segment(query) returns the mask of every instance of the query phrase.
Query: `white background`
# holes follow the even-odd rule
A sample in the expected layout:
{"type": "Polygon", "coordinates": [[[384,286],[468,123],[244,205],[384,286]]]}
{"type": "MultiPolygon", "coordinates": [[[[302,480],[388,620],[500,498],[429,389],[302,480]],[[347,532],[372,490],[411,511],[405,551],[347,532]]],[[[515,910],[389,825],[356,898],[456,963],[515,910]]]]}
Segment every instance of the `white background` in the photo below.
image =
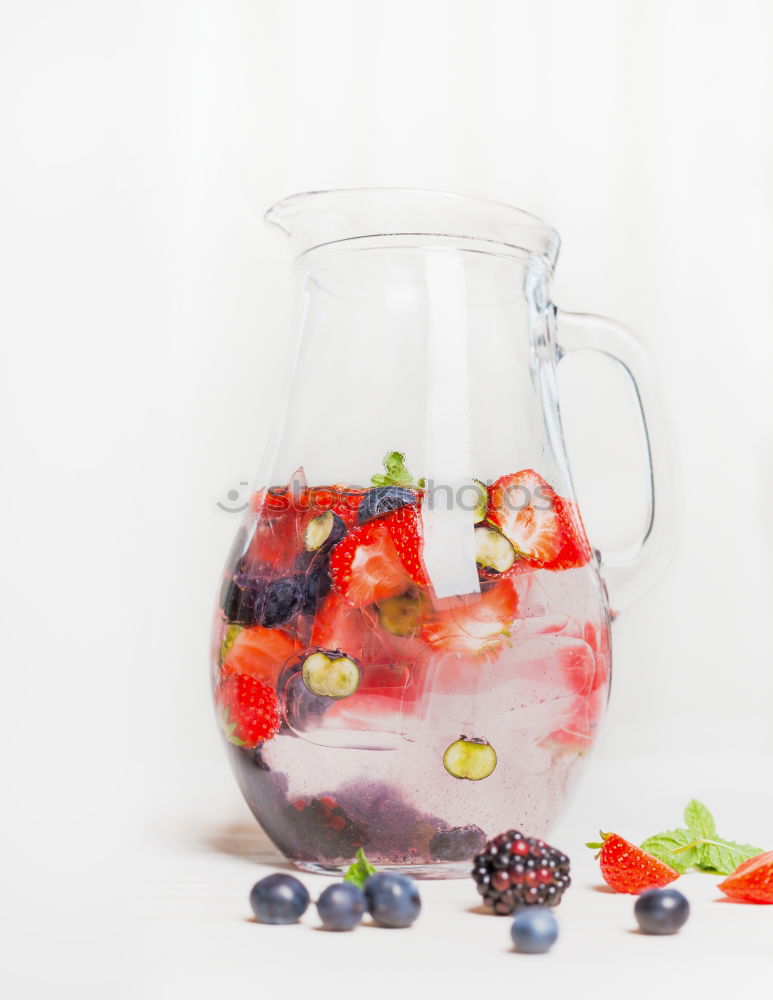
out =
{"type": "MultiPolygon", "coordinates": [[[[261,226],[261,213],[278,198],[312,188],[377,185],[437,188],[507,201],[543,216],[564,239],[553,293],[561,307],[613,315],[640,333],[657,365],[670,417],[681,521],[671,564],[657,586],[621,617],[615,628],[616,670],[611,708],[582,799],[605,805],[593,826],[639,815],[636,799],[670,781],[675,799],[718,799],[717,761],[731,837],[773,841],[758,819],[769,806],[773,703],[773,437],[771,397],[773,366],[773,6],[764,0],[609,2],[197,0],[5,0],[0,8],[0,316],[2,341],[4,697],[1,704],[5,883],[2,894],[21,944],[6,963],[18,996],[72,981],[96,988],[130,966],[140,995],[151,995],[126,937],[127,894],[142,874],[141,839],[246,822],[211,721],[205,659],[213,593],[237,521],[215,505],[255,471],[279,389],[274,372],[285,351],[290,269],[280,237],[261,226]],[[623,759],[639,770],[604,797],[598,776],[623,759]]],[[[610,499],[627,499],[625,398],[585,388],[604,372],[585,366],[567,374],[567,419],[579,490],[597,542],[612,522],[610,499]]],[[[637,817],[634,839],[679,819],[671,814],[637,817]]]]}

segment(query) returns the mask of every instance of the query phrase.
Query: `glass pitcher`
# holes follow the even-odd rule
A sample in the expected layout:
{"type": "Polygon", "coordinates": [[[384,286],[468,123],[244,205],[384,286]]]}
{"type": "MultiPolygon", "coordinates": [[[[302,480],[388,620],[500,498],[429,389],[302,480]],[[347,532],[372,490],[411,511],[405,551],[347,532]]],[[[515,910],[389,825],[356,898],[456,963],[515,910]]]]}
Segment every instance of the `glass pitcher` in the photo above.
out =
{"type": "MultiPolygon", "coordinates": [[[[559,414],[555,367],[567,350],[593,348],[618,359],[633,382],[639,404],[650,389],[645,358],[631,336],[610,320],[562,313],[550,301],[549,286],[560,243],[556,231],[522,210],[478,199],[432,192],[384,189],[317,192],[292,196],[273,207],[265,218],[289,236],[297,281],[297,320],[285,403],[225,570],[214,626],[212,680],[216,713],[239,786],[252,812],[277,848],[303,870],[341,872],[361,847],[377,866],[438,878],[464,874],[486,839],[512,828],[543,837],[558,818],[592,742],[608,698],[611,667],[607,583],[615,612],[650,582],[667,548],[652,492],[641,540],[624,552],[600,554],[589,544],[574,496],[559,414]]],[[[641,411],[643,438],[651,476],[655,429],[641,411]]]]}

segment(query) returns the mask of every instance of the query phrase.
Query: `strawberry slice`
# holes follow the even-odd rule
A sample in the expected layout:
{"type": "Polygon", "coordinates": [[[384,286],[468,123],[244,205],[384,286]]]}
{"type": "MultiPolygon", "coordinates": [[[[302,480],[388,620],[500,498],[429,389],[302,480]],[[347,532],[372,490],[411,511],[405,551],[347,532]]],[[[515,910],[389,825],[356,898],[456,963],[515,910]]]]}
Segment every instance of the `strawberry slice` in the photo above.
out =
{"type": "Polygon", "coordinates": [[[533,470],[527,469],[511,475],[503,476],[490,487],[488,517],[507,537],[520,555],[540,565],[556,560],[565,544],[564,532],[556,501],[557,495],[544,479],[533,470]]]}
{"type": "Polygon", "coordinates": [[[381,519],[386,527],[397,552],[403,567],[412,581],[420,586],[427,586],[428,580],[424,567],[422,556],[423,539],[421,515],[419,508],[414,505],[405,505],[386,515],[381,519]]]}
{"type": "Polygon", "coordinates": [[[568,499],[556,494],[555,499],[556,509],[559,519],[563,543],[557,556],[552,560],[544,564],[544,568],[552,570],[561,570],[581,567],[589,562],[592,556],[592,551],[587,539],[584,527],[577,504],[568,499]]]}
{"type": "Polygon", "coordinates": [[[241,630],[234,639],[223,660],[222,671],[224,677],[233,674],[245,675],[274,687],[282,668],[288,659],[300,649],[300,643],[281,629],[253,626],[241,630]]]}
{"type": "Polygon", "coordinates": [[[365,488],[335,484],[330,486],[308,487],[294,494],[288,486],[278,486],[260,489],[253,494],[251,505],[253,512],[269,517],[292,513],[301,513],[312,516],[330,510],[341,518],[349,528],[357,523],[358,509],[367,492],[365,488]]]}
{"type": "Polygon", "coordinates": [[[730,898],[738,901],[769,904],[773,903],[773,850],[752,858],[742,863],[733,873],[718,884],[718,888],[730,898]]]}
{"type": "Polygon", "coordinates": [[[352,530],[333,548],[330,559],[330,571],[333,584],[340,595],[354,607],[362,607],[405,591],[411,582],[404,569],[387,527],[380,518],[352,530]]]}
{"type": "Polygon", "coordinates": [[[296,555],[303,550],[303,534],[308,518],[305,512],[290,506],[283,509],[273,509],[270,495],[262,509],[258,512],[250,542],[245,557],[245,563],[250,566],[270,567],[279,571],[288,571],[294,568],[296,555]]]}
{"type": "Polygon", "coordinates": [[[331,486],[310,488],[305,492],[301,502],[312,514],[319,514],[329,510],[341,518],[349,529],[356,525],[359,506],[368,491],[362,488],[349,487],[341,484],[336,484],[331,486]]]}
{"type": "Polygon", "coordinates": [[[609,673],[609,631],[607,626],[587,622],[580,627],[567,626],[567,632],[580,638],[584,644],[568,648],[559,658],[562,675],[567,686],[573,693],[585,696],[607,684],[609,673]]]}
{"type": "Polygon", "coordinates": [[[591,847],[601,846],[599,857],[601,873],[607,884],[617,892],[636,895],[648,889],[660,888],[672,882],[680,876],[678,872],[650,854],[614,833],[601,833],[603,844],[587,844],[591,847]]]}
{"type": "Polygon", "coordinates": [[[574,702],[560,729],[555,730],[549,734],[548,740],[567,749],[575,749],[583,752],[589,749],[605,707],[607,699],[605,691],[593,690],[589,695],[580,695],[574,702]]]}
{"type": "Polygon", "coordinates": [[[517,592],[511,579],[503,579],[479,596],[461,598],[457,604],[445,611],[436,612],[432,619],[423,626],[421,634],[425,641],[441,649],[458,652],[479,653],[494,651],[503,645],[510,637],[509,627],[515,618],[518,606],[517,592]]]}
{"type": "Polygon", "coordinates": [[[324,650],[337,650],[354,659],[362,666],[390,662],[389,651],[378,629],[378,618],[371,609],[355,607],[337,593],[331,592],[318,609],[313,623],[310,646],[324,650]]]}

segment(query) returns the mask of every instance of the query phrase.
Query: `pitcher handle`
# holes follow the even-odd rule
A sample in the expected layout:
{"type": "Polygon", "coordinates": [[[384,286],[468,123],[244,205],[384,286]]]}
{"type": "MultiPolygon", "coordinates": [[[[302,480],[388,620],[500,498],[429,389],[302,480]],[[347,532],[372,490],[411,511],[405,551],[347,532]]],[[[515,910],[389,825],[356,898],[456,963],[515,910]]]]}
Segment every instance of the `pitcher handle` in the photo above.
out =
{"type": "Polygon", "coordinates": [[[649,464],[648,509],[641,537],[624,548],[600,552],[602,574],[606,582],[613,615],[640,597],[653,584],[664,568],[670,556],[674,530],[673,478],[671,472],[662,402],[659,400],[654,374],[649,360],[641,345],[629,330],[612,320],[595,315],[571,313],[555,309],[559,360],[569,352],[587,350],[601,352],[619,364],[629,378],[639,406],[645,454],[649,464]]]}

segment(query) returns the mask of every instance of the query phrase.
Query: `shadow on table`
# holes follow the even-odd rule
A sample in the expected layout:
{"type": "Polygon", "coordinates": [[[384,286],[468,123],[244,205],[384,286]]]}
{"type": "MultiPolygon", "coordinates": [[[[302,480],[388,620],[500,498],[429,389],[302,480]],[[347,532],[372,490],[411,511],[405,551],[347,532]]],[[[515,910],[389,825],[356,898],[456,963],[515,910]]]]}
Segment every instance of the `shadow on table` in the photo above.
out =
{"type": "Polygon", "coordinates": [[[211,828],[201,837],[200,842],[205,849],[218,853],[240,858],[255,863],[265,864],[291,871],[295,870],[294,866],[283,858],[257,823],[252,824],[237,822],[211,828]]]}

